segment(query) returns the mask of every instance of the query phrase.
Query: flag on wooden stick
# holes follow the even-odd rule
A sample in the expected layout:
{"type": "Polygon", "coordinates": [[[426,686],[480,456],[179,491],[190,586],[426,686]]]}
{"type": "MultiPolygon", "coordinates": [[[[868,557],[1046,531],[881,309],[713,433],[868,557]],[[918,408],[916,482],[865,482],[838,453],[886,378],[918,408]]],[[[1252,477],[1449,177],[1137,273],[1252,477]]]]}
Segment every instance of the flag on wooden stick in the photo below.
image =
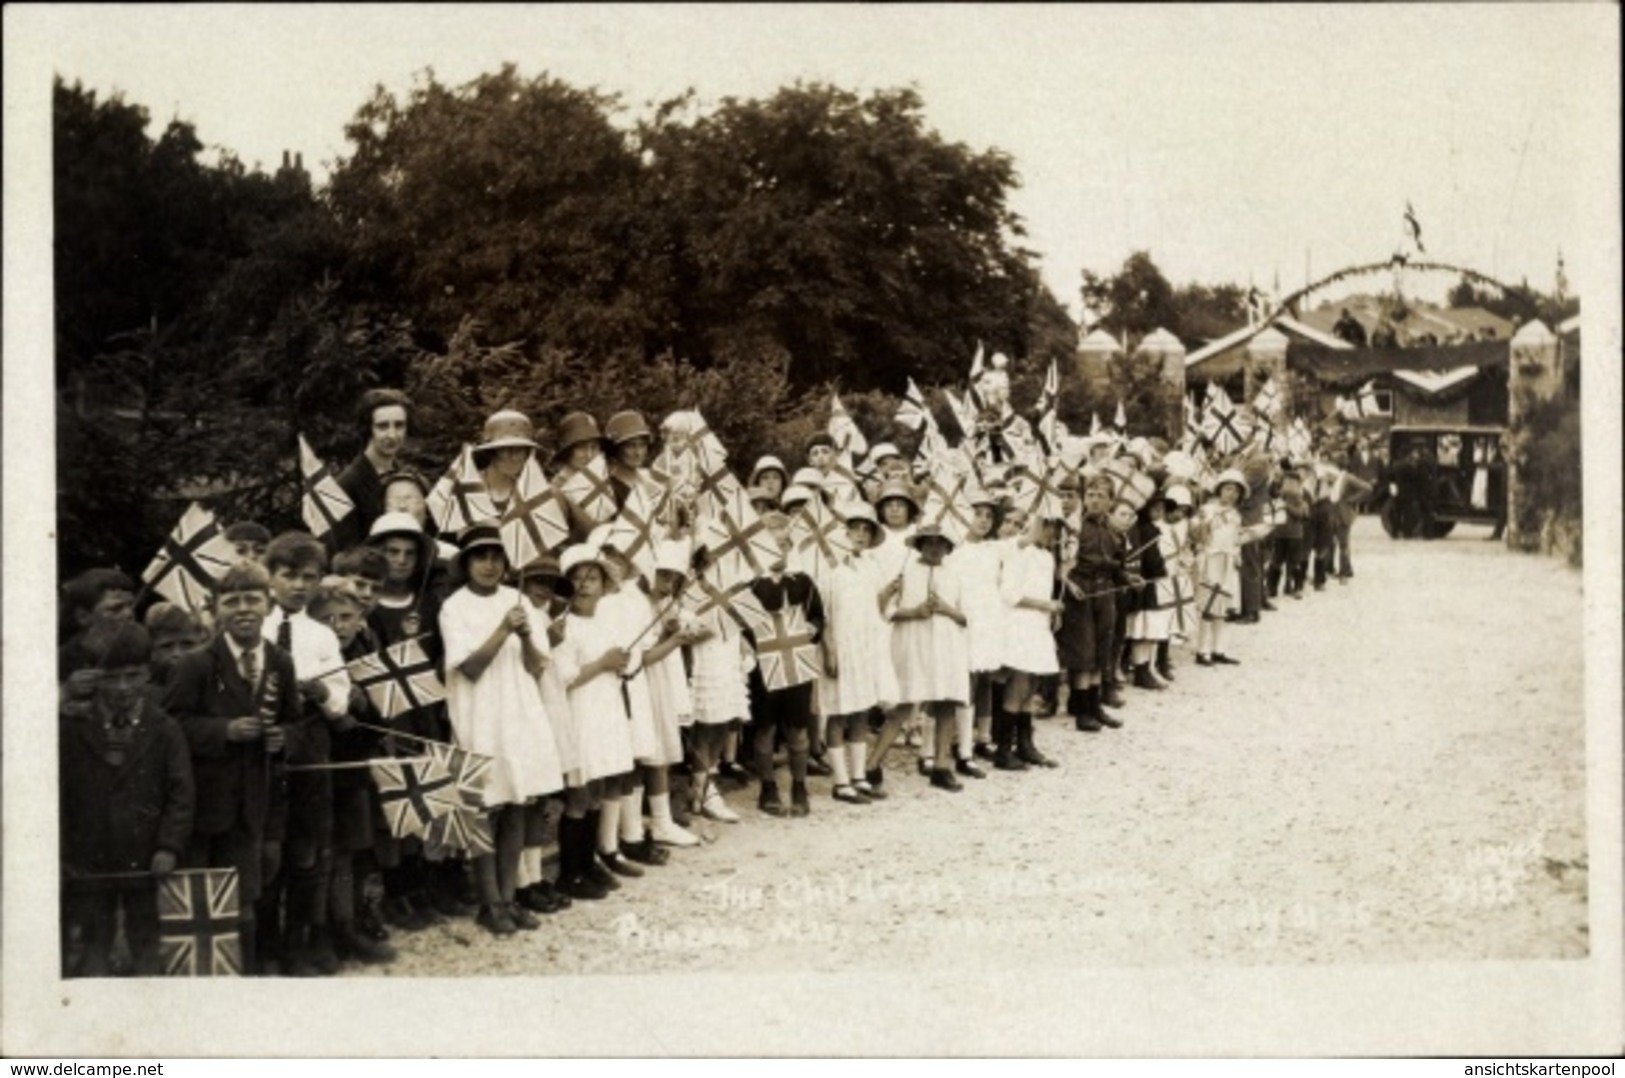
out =
{"type": "Polygon", "coordinates": [[[480,856],[494,852],[495,845],[484,801],[485,784],[495,761],[490,756],[465,750],[445,743],[429,741],[424,743],[424,753],[449,774],[462,801],[455,809],[429,822],[424,841],[429,852],[464,852],[471,856],[480,856]]]}
{"type": "Polygon", "coordinates": [[[303,494],[302,503],[302,515],[308,531],[317,538],[324,536],[355,509],[353,501],[335,479],[329,467],[318,458],[301,433],[298,437],[303,494]]]}
{"type": "Polygon", "coordinates": [[[189,506],[153,560],[143,572],[142,579],[147,589],[188,610],[197,611],[204,609],[212,597],[214,586],[239,560],[233,544],[226,539],[214,515],[195,502],[189,506]]]}
{"type": "Polygon", "coordinates": [[[381,758],[370,761],[370,770],[378,791],[380,805],[391,833],[396,838],[425,837],[429,824],[462,805],[462,796],[453,778],[443,765],[428,756],[410,758],[381,758]]]}
{"type": "Polygon", "coordinates": [[[179,870],[157,880],[157,899],[160,967],[166,976],[239,976],[244,973],[240,933],[239,908],[240,900],[238,876],[236,869],[179,870]]]}
{"type": "Polygon", "coordinates": [[[923,394],[910,376],[907,381],[906,391],[895,416],[895,421],[911,430],[918,431],[932,419],[923,394]]]}
{"type": "Polygon", "coordinates": [[[821,648],[814,641],[814,633],[798,606],[791,606],[768,614],[768,623],[759,627],[753,634],[755,647],[764,684],[769,691],[778,691],[808,683],[823,675],[821,648]]]}

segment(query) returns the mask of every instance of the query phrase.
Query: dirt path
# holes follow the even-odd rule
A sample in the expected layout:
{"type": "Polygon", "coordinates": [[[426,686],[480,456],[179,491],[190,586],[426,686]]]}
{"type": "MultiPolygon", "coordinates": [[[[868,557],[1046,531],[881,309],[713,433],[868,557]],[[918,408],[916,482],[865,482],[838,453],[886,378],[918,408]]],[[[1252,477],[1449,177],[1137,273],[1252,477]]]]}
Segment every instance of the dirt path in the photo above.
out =
{"type": "Polygon", "coordinates": [[[893,750],[889,802],[861,808],[831,801],[826,780],[815,780],[811,818],[774,820],[755,812],[753,791],[731,795],[746,822],[732,827],[698,822],[717,837],[609,898],[547,919],[541,930],[498,942],[465,921],[403,937],[390,976],[758,970],[974,969],[1022,964],[1050,966],[1378,962],[1579,957],[1587,948],[1580,576],[1549,559],[1511,555],[1474,527],[1439,542],[1394,543],[1367,517],[1355,527],[1355,581],[1282,606],[1256,627],[1231,627],[1225,647],[1243,666],[1199,669],[1182,654],[1177,683],[1164,693],[1130,692],[1123,730],[1075,734],[1064,719],[1039,721],[1038,743],[1064,764],[1052,772],[996,773],[956,795],[930,789],[901,749],[893,750]]]}

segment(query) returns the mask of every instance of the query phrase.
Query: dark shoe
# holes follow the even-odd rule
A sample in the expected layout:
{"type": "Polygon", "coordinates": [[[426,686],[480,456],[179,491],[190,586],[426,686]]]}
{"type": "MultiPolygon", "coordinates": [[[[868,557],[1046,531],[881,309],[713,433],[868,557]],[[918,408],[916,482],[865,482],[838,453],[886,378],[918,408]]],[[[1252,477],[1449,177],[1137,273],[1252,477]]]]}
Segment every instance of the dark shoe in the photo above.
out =
{"type": "Polygon", "coordinates": [[[1123,725],[1122,721],[1116,718],[1107,712],[1102,711],[1097,715],[1093,717],[1103,726],[1115,729],[1121,728],[1123,725]]]}
{"type": "Polygon", "coordinates": [[[829,777],[833,775],[833,770],[824,755],[814,755],[809,757],[807,768],[809,774],[821,777],[829,777]]]}
{"type": "Polygon", "coordinates": [[[1195,657],[1195,663],[1200,666],[1212,666],[1213,662],[1212,658],[1198,653],[1195,657]]]}
{"type": "Polygon", "coordinates": [[[1155,667],[1156,674],[1162,678],[1164,682],[1171,682],[1175,680],[1172,665],[1159,665],[1155,667]]]}
{"type": "Polygon", "coordinates": [[[963,785],[954,775],[951,770],[938,768],[932,771],[930,775],[930,784],[934,787],[957,793],[963,789],[963,785]]]}
{"type": "Polygon", "coordinates": [[[492,906],[488,905],[479,907],[475,922],[485,928],[498,938],[513,936],[517,931],[517,925],[509,914],[507,906],[501,905],[492,906]]]}
{"type": "Polygon", "coordinates": [[[579,875],[563,881],[561,885],[564,895],[575,900],[592,901],[606,899],[610,889],[588,875],[579,875]]]}
{"type": "Polygon", "coordinates": [[[1116,683],[1105,683],[1101,690],[1100,702],[1106,707],[1119,708],[1124,707],[1125,701],[1116,683]]]}
{"type": "Polygon", "coordinates": [[[993,760],[995,755],[995,750],[990,742],[977,741],[973,748],[973,755],[977,758],[989,761],[993,760]]]}
{"type": "Polygon", "coordinates": [[[870,803],[870,799],[858,792],[856,788],[850,784],[843,786],[837,786],[832,789],[832,796],[835,800],[850,804],[864,805],[870,803]]]}
{"type": "Polygon", "coordinates": [[[724,780],[739,785],[747,784],[752,778],[750,771],[735,761],[724,761],[718,765],[717,773],[720,780],[724,780]]]}
{"type": "Polygon", "coordinates": [[[1075,730],[1079,732],[1092,733],[1099,733],[1103,728],[1100,722],[1092,714],[1080,716],[1075,719],[1075,730]]]}
{"type": "Polygon", "coordinates": [[[404,896],[397,896],[386,900],[384,907],[384,915],[389,924],[406,932],[415,932],[420,931],[436,923],[434,915],[419,907],[410,899],[404,896]]]}
{"type": "Polygon", "coordinates": [[[508,916],[518,929],[524,931],[533,931],[541,927],[541,921],[533,914],[516,903],[508,903],[504,908],[508,916]]]}
{"type": "Polygon", "coordinates": [[[957,759],[953,770],[959,775],[976,779],[986,779],[986,772],[971,759],[957,759]]]}
{"type": "Polygon", "coordinates": [[[613,874],[628,878],[640,878],[645,875],[644,870],[625,857],[616,852],[607,853],[599,852],[599,859],[608,870],[613,874]]]}
{"type": "Polygon", "coordinates": [[[1027,715],[1022,715],[1016,720],[1017,746],[1017,756],[1024,762],[1032,766],[1051,768],[1059,766],[1057,762],[1042,754],[1036,747],[1033,740],[1032,717],[1027,715]]]}
{"type": "Polygon", "coordinates": [[[854,782],[854,787],[861,794],[873,800],[885,800],[889,795],[883,788],[883,773],[877,769],[866,770],[864,781],[860,782],[854,782]]]}
{"type": "Polygon", "coordinates": [[[929,777],[934,769],[934,761],[926,757],[918,757],[916,766],[917,772],[923,777],[929,777]]]}
{"type": "Polygon", "coordinates": [[[1154,691],[1161,691],[1165,689],[1165,685],[1155,679],[1150,670],[1149,664],[1141,664],[1135,668],[1133,683],[1136,688],[1154,691]]]}
{"type": "Polygon", "coordinates": [[[1230,657],[1222,653],[1214,653],[1212,657],[1213,664],[1218,665],[1240,665],[1240,661],[1230,657]]]}
{"type": "Polygon", "coordinates": [[[561,896],[548,884],[543,883],[520,889],[516,893],[516,904],[522,909],[533,913],[551,914],[559,910],[558,900],[561,896]]]}
{"type": "Polygon", "coordinates": [[[477,910],[477,904],[466,904],[450,891],[439,887],[427,891],[424,900],[435,913],[445,918],[464,918],[472,916],[477,910]]]}
{"type": "Polygon", "coordinates": [[[390,937],[375,906],[369,903],[364,905],[357,912],[355,927],[358,934],[364,937],[377,942],[386,942],[390,937]]]}
{"type": "Polygon", "coordinates": [[[601,863],[599,857],[594,853],[590,865],[586,871],[587,878],[611,892],[620,890],[622,886],[616,875],[601,863]]]}
{"type": "Polygon", "coordinates": [[[432,897],[425,891],[416,891],[409,897],[413,906],[430,926],[444,923],[446,917],[440,914],[436,908],[432,897]]]}
{"type": "Polygon", "coordinates": [[[790,816],[799,818],[808,816],[810,812],[810,804],[808,792],[805,783],[792,783],[790,816]]]}
{"type": "Polygon", "coordinates": [[[1303,598],[1302,590],[1295,590],[1290,593],[1290,597],[1295,600],[1302,600],[1303,598]]]}
{"type": "Polygon", "coordinates": [[[787,815],[788,811],[785,805],[780,801],[778,791],[775,783],[769,782],[763,784],[758,801],[758,807],[761,812],[774,817],[783,817],[787,815]]]}
{"type": "Polygon", "coordinates": [[[394,961],[395,952],[388,944],[370,938],[356,926],[339,925],[334,927],[334,946],[337,957],[353,960],[365,965],[383,965],[394,961]]]}
{"type": "Polygon", "coordinates": [[[670,852],[647,836],[638,843],[620,843],[620,852],[623,857],[639,864],[657,867],[669,863],[670,852]]]}
{"type": "Polygon", "coordinates": [[[1261,610],[1266,611],[1276,611],[1277,607],[1272,603],[1266,600],[1261,603],[1261,610]]]}
{"type": "Polygon", "coordinates": [[[994,764],[995,769],[1009,771],[1019,771],[1027,769],[1027,764],[1018,757],[1011,748],[1001,745],[995,753],[994,764]]]}
{"type": "Polygon", "coordinates": [[[545,880],[533,886],[532,891],[543,896],[543,903],[552,907],[538,911],[545,914],[559,912],[570,908],[572,904],[571,897],[552,882],[545,880]]]}

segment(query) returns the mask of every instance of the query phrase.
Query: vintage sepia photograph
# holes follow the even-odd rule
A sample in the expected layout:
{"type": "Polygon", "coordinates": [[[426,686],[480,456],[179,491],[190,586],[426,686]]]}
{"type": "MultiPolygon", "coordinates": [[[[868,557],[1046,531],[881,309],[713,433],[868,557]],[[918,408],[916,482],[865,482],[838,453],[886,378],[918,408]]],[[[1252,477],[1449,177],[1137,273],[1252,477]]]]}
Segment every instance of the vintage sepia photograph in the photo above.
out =
{"type": "Polygon", "coordinates": [[[1622,1047],[1619,10],[1603,5],[996,6],[992,5],[67,5],[6,9],[2,1053],[62,1057],[536,1056],[1063,1057],[1613,1055],[1622,1047]]]}

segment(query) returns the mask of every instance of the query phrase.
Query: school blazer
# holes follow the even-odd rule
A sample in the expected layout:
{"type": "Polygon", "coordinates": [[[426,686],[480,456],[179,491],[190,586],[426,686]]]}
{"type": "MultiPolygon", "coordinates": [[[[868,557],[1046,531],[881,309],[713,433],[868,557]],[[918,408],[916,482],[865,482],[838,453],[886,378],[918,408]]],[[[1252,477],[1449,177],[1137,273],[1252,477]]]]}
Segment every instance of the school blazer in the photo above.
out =
{"type": "Polygon", "coordinates": [[[286,756],[298,757],[304,729],[292,658],[272,643],[265,644],[265,668],[261,684],[274,673],[277,679],[276,698],[265,703],[285,730],[286,744],[282,754],[271,757],[269,768],[263,742],[235,743],[225,737],[230,719],[256,713],[260,710],[222,634],[206,647],[183,655],[176,664],[165,695],[164,709],[180,723],[191,749],[196,797],[193,832],[204,837],[226,833],[241,819],[251,832],[278,838],[287,814],[286,778],[281,763],[286,756]]]}
{"type": "Polygon", "coordinates": [[[148,706],[126,749],[124,762],[116,767],[107,761],[99,724],[90,718],[64,717],[59,725],[60,823],[63,866],[72,871],[90,873],[147,871],[154,851],[164,848],[178,855],[184,852],[193,825],[194,807],[193,773],[187,743],[179,726],[154,706],[148,706]]]}

